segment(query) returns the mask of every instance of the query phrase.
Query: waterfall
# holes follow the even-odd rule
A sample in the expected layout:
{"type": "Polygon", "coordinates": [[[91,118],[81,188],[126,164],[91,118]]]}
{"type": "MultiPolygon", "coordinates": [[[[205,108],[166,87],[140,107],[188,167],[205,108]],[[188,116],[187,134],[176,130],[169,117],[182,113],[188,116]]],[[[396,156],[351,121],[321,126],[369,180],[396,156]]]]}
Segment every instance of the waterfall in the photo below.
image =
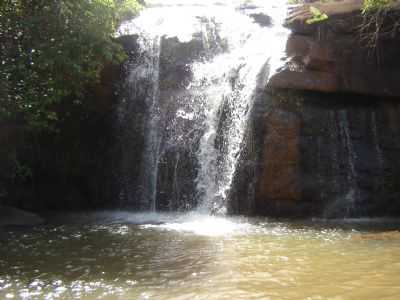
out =
{"type": "Polygon", "coordinates": [[[344,175],[343,178],[333,177],[331,184],[332,190],[340,193],[337,197],[333,198],[330,204],[326,206],[323,212],[323,216],[327,218],[338,217],[351,217],[360,212],[361,208],[357,205],[361,200],[361,193],[359,185],[359,175],[356,166],[358,160],[358,156],[355,147],[349,120],[349,111],[344,109],[335,110],[329,111],[329,117],[331,125],[332,138],[331,151],[331,168],[334,174],[344,175]]]}
{"type": "Polygon", "coordinates": [[[373,141],[379,166],[381,172],[383,171],[384,167],[384,158],[382,150],[380,146],[379,139],[377,124],[376,117],[376,112],[374,111],[372,112],[371,113],[371,121],[372,133],[373,141]]]}
{"type": "Polygon", "coordinates": [[[156,197],[159,157],[159,153],[161,140],[160,131],[161,113],[158,100],[159,100],[159,79],[160,38],[156,36],[147,40],[150,44],[146,47],[150,50],[149,53],[150,60],[147,68],[150,70],[149,75],[153,83],[151,91],[146,100],[149,110],[149,118],[145,128],[146,135],[142,160],[141,173],[140,177],[141,181],[141,185],[139,189],[140,193],[140,203],[146,205],[146,203],[150,203],[150,211],[156,211],[156,197]]]}
{"type": "Polygon", "coordinates": [[[360,193],[357,180],[358,180],[358,175],[355,166],[357,158],[357,155],[355,151],[352,138],[350,132],[350,127],[348,117],[348,112],[345,110],[339,110],[338,114],[340,133],[342,143],[345,147],[347,152],[348,164],[348,169],[347,176],[349,187],[350,187],[347,193],[343,199],[345,202],[345,210],[346,216],[351,216],[349,215],[356,210],[356,204],[360,197],[360,193]]]}
{"type": "Polygon", "coordinates": [[[151,79],[152,87],[146,96],[147,120],[144,129],[144,147],[138,188],[135,201],[140,202],[143,209],[173,208],[177,209],[190,207],[187,198],[191,198],[201,212],[225,214],[230,191],[244,139],[249,116],[258,90],[264,88],[269,78],[282,64],[288,31],[282,26],[286,13],[286,1],[229,1],[152,0],[148,2],[148,6],[139,17],[122,25],[120,29],[121,34],[134,34],[139,36],[141,52],[151,57],[146,63],[136,66],[132,72],[136,77],[144,75],[151,79]]]}

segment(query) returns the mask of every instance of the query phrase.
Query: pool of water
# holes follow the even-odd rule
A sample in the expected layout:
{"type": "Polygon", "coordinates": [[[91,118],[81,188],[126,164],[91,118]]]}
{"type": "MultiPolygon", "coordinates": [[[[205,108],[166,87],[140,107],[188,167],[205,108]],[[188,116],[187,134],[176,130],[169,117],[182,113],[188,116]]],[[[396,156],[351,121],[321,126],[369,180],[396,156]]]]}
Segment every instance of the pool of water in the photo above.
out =
{"type": "Polygon", "coordinates": [[[29,230],[11,229],[2,233],[0,241],[0,299],[206,299],[400,299],[400,242],[399,223],[392,220],[346,220],[336,221],[314,220],[290,222],[247,218],[224,218],[195,215],[159,214],[134,214],[126,212],[104,212],[100,213],[66,215],[52,218],[49,224],[29,230]]]}

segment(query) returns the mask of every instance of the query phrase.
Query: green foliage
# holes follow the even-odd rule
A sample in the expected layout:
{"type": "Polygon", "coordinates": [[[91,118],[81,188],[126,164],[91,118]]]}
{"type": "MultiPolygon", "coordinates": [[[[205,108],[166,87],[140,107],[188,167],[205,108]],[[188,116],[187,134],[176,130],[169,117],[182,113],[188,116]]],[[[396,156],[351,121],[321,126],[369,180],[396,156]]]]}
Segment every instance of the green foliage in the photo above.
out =
{"type": "Polygon", "coordinates": [[[137,0],[116,0],[116,13],[118,21],[119,22],[133,18],[136,14],[141,8],[141,6],[138,2],[137,0]]]}
{"type": "Polygon", "coordinates": [[[392,2],[392,0],[364,0],[362,10],[363,14],[373,12],[383,8],[385,8],[391,4],[392,2]]]}
{"type": "Polygon", "coordinates": [[[110,62],[121,62],[124,58],[124,54],[120,45],[113,40],[113,36],[117,27],[121,21],[134,15],[139,7],[137,0],[35,0],[2,0],[0,6],[0,120],[16,119],[33,129],[50,129],[58,118],[57,110],[61,104],[78,105],[82,102],[84,89],[87,85],[95,83],[99,78],[99,74],[105,63],[110,62]]]}
{"type": "Polygon", "coordinates": [[[311,24],[312,24],[324,21],[328,19],[328,16],[324,13],[321,12],[318,8],[311,6],[310,7],[310,11],[312,15],[312,18],[306,20],[306,23],[310,25],[311,24]]]}

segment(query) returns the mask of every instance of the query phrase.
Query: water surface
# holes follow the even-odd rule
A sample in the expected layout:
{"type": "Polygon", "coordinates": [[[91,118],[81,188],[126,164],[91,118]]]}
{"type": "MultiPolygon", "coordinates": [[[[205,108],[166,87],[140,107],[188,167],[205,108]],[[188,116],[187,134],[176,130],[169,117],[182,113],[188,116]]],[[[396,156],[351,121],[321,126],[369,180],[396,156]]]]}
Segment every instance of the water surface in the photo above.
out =
{"type": "Polygon", "coordinates": [[[31,299],[400,299],[400,243],[399,224],[389,220],[372,220],[284,222],[264,219],[224,218],[190,215],[133,214],[124,212],[73,215],[55,218],[51,224],[30,230],[11,229],[3,235],[0,245],[0,298],[31,299]]]}

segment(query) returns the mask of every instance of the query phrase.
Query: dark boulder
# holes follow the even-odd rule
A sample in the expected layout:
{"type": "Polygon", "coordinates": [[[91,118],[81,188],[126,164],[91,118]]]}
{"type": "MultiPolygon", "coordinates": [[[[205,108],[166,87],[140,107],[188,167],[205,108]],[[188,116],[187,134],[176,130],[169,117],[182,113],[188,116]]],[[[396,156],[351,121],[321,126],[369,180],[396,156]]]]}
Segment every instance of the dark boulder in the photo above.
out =
{"type": "Polygon", "coordinates": [[[36,214],[22,210],[13,207],[5,206],[0,206],[0,227],[11,226],[34,226],[43,224],[44,220],[36,214]]]}

